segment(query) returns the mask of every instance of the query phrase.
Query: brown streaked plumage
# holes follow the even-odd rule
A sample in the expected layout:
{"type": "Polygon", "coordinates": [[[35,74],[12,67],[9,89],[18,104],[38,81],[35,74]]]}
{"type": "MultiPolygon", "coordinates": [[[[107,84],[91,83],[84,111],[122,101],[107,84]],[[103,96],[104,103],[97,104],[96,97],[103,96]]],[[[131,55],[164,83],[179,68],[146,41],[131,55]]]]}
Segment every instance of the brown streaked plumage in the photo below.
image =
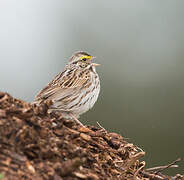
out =
{"type": "Polygon", "coordinates": [[[82,125],[77,118],[82,114],[89,110],[94,105],[97,100],[100,90],[100,82],[98,74],[97,74],[95,66],[98,66],[99,64],[92,63],[92,59],[94,59],[94,57],[83,51],[75,53],[70,59],[69,62],[65,67],[64,71],[60,73],[44,88],[40,92],[35,98],[34,103],[39,104],[47,100],[52,100],[53,103],[48,111],[57,111],[61,112],[63,116],[67,118],[70,117],[74,118],[78,123],[82,125]]]}

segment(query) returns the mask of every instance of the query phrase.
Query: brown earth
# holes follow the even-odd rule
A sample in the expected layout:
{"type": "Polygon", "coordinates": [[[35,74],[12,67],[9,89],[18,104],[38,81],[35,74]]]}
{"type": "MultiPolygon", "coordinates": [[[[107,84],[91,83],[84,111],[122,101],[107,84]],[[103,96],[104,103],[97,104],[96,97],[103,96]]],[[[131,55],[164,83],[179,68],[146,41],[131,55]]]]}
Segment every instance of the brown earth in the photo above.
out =
{"type": "Polygon", "coordinates": [[[173,177],[166,176],[155,170],[153,171],[149,171],[144,168],[145,162],[139,159],[145,155],[145,152],[144,152],[134,145],[125,141],[125,139],[118,134],[114,133],[108,133],[105,129],[92,126],[82,127],[78,125],[73,121],[64,119],[59,114],[55,113],[47,114],[48,105],[52,102],[48,102],[38,107],[32,105],[21,100],[15,99],[6,93],[0,92],[0,179],[11,180],[30,179],[39,180],[43,179],[66,180],[76,180],[81,179],[96,180],[127,179],[138,180],[142,179],[163,180],[167,180],[184,179],[184,177],[179,174],[173,177]]]}

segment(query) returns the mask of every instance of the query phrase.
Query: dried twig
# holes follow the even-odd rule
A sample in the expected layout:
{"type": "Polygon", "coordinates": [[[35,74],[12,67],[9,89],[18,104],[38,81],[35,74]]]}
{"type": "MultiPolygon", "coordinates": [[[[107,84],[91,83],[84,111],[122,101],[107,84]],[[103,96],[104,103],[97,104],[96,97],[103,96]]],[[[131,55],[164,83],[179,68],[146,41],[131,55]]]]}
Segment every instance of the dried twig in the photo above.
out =
{"type": "Polygon", "coordinates": [[[131,159],[127,162],[126,163],[126,168],[127,170],[139,159],[145,155],[145,152],[140,152],[136,154],[129,158],[131,159]]]}
{"type": "Polygon", "coordinates": [[[142,171],[141,170],[141,174],[145,177],[150,179],[159,180],[164,180],[165,178],[159,175],[156,175],[154,172],[153,174],[148,172],[142,171]]]}
{"type": "Polygon", "coordinates": [[[136,146],[136,148],[142,152],[144,152],[140,147],[136,146]]]}
{"type": "Polygon", "coordinates": [[[141,167],[135,171],[137,172],[134,173],[133,179],[136,180],[137,180],[138,173],[145,167],[145,162],[143,162],[141,167]]]}
{"type": "MultiPolygon", "coordinates": [[[[151,168],[147,168],[146,171],[150,171],[148,172],[154,171],[152,172],[157,171],[161,169],[167,168],[168,165],[164,165],[166,166],[159,166],[151,168]]],[[[176,168],[180,166],[177,165],[172,165],[168,168],[176,168]]]]}
{"type": "Polygon", "coordinates": [[[169,168],[178,162],[181,161],[181,158],[179,158],[177,159],[163,168],[156,171],[155,174],[159,174],[158,173],[163,171],[164,170],[169,168]]]}
{"type": "Polygon", "coordinates": [[[106,129],[102,126],[101,126],[99,122],[97,122],[97,124],[102,130],[106,131],[106,129]]]}

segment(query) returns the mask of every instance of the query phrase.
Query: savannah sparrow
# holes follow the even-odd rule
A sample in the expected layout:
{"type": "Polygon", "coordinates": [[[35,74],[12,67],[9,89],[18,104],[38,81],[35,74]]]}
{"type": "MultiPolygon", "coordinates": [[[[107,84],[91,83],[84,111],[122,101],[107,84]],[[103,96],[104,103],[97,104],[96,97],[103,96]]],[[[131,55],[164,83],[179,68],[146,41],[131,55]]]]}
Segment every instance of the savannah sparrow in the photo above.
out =
{"type": "Polygon", "coordinates": [[[64,71],[60,73],[44,88],[40,92],[36,97],[34,103],[39,104],[50,99],[54,103],[50,106],[49,111],[59,111],[64,117],[68,118],[72,118],[76,121],[81,125],[82,124],[77,118],[82,114],[89,110],[94,105],[97,100],[100,90],[100,82],[99,77],[96,71],[95,67],[100,64],[92,63],[92,59],[94,59],[94,57],[85,52],[77,52],[70,58],[68,63],[65,67],[64,71]]]}

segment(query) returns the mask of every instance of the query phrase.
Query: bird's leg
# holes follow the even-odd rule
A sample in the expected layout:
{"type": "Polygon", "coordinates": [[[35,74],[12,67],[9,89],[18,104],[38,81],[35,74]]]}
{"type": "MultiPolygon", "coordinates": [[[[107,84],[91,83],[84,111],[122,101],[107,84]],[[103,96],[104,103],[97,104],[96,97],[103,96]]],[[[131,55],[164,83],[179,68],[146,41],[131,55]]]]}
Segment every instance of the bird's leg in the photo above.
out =
{"type": "Polygon", "coordinates": [[[72,113],[68,114],[79,124],[82,126],[84,126],[72,113]]]}

